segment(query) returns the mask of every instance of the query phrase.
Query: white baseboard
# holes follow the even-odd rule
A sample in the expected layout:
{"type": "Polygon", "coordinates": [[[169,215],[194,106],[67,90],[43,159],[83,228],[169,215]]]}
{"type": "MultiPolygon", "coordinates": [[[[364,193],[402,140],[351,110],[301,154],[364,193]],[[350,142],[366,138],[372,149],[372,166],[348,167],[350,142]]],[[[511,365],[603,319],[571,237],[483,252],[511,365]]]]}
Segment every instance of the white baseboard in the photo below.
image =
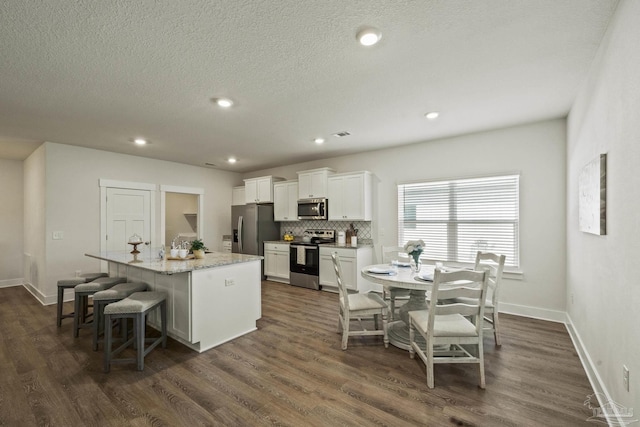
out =
{"type": "Polygon", "coordinates": [[[0,288],[4,288],[18,286],[23,285],[25,281],[24,280],[23,278],[17,278],[19,279],[14,279],[0,280],[0,288]]]}
{"type": "MultiPolygon", "coordinates": [[[[605,416],[607,424],[611,426],[615,425],[620,426],[624,426],[630,423],[629,419],[624,419],[625,415],[619,413],[617,404],[612,404],[614,402],[599,374],[579,334],[576,330],[569,314],[567,313],[567,318],[566,327],[575,348],[578,354],[589,381],[600,406],[600,408],[610,408],[616,411],[613,415],[607,411],[598,411],[600,414],[605,416]]],[[[599,418],[597,421],[602,422],[599,418]]]]}
{"type": "Polygon", "coordinates": [[[499,303],[499,313],[511,314],[526,317],[549,321],[561,323],[567,323],[567,314],[563,311],[552,310],[536,307],[505,303],[499,303]]]}
{"type": "Polygon", "coordinates": [[[31,284],[29,283],[24,283],[23,286],[43,305],[48,305],[57,303],[57,296],[46,296],[31,284]]]}

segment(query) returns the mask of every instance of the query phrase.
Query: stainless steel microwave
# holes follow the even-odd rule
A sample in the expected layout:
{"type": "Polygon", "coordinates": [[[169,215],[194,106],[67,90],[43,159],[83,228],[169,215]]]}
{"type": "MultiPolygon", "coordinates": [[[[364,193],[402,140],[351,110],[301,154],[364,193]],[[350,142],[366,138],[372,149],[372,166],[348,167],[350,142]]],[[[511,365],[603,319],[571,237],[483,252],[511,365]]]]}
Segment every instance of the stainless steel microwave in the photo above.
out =
{"type": "Polygon", "coordinates": [[[298,219],[303,220],[324,220],[328,219],[328,199],[302,199],[298,201],[298,219]]]}

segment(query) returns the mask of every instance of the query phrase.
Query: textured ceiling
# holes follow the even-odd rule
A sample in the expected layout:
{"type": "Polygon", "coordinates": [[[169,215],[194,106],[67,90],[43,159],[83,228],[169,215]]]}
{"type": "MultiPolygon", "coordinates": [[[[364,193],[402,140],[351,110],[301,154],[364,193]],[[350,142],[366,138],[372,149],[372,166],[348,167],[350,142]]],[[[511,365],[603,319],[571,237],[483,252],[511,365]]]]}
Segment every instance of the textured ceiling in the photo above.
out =
{"type": "Polygon", "coordinates": [[[471,1],[419,0],[228,0],[104,0],[3,0],[0,4],[0,158],[8,158],[5,150],[11,143],[33,148],[34,142],[50,141],[203,166],[207,163],[242,172],[547,119],[566,116],[580,84],[585,77],[617,2],[613,0],[475,0],[471,1]],[[384,34],[380,43],[367,49],[356,43],[355,33],[363,25],[376,26],[384,34]],[[237,105],[224,111],[211,104],[211,97],[230,96],[237,105]],[[131,139],[143,135],[153,143],[144,147],[133,146],[131,139]],[[436,109],[442,113],[437,121],[427,121],[423,114],[436,109]],[[320,135],[328,140],[320,147],[311,141],[320,135]],[[230,155],[240,159],[235,166],[223,162],[230,155]],[[350,137],[334,138],[331,133],[349,131],[350,137]]]}

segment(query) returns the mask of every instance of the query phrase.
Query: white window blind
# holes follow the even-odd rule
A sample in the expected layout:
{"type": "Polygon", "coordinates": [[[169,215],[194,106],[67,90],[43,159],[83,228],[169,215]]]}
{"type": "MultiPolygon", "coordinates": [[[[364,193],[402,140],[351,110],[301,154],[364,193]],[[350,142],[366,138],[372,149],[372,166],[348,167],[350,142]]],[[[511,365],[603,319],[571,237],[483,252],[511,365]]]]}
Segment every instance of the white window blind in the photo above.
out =
{"type": "Polygon", "coordinates": [[[488,251],[506,255],[505,265],[519,266],[519,175],[501,176],[404,184],[398,185],[398,242],[401,247],[409,240],[422,239],[426,243],[422,258],[434,260],[474,263],[477,250],[488,251]]]}

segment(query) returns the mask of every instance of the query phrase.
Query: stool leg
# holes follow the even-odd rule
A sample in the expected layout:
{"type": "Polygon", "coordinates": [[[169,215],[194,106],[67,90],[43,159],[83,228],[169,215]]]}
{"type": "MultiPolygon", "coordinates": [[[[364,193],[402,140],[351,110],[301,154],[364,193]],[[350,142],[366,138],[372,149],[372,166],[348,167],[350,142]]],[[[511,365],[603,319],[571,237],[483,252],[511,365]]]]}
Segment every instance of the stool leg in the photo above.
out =
{"type": "Polygon", "coordinates": [[[58,286],[57,299],[57,327],[61,327],[62,317],[63,304],[64,288],[60,286],[58,286]]]}
{"type": "Polygon", "coordinates": [[[76,339],[79,335],[79,330],[80,318],[82,310],[82,296],[75,294],[74,309],[74,314],[73,335],[76,339]]]}
{"type": "Polygon", "coordinates": [[[160,308],[161,314],[161,319],[162,339],[163,337],[162,346],[164,348],[166,348],[167,344],[167,320],[166,301],[162,301],[160,308]]]}
{"type": "Polygon", "coordinates": [[[135,330],[135,340],[137,343],[137,369],[141,372],[144,368],[145,339],[146,317],[144,313],[139,313],[135,315],[134,323],[135,322],[134,328],[135,330]]]}
{"type": "Polygon", "coordinates": [[[103,318],[102,313],[104,305],[98,301],[94,301],[94,308],[93,331],[93,350],[96,351],[98,350],[98,344],[100,328],[101,324],[100,320],[103,318]]]}
{"type": "Polygon", "coordinates": [[[108,326],[111,322],[111,316],[108,314],[106,314],[104,324],[105,322],[104,339],[104,372],[107,373],[110,371],[111,358],[112,342],[112,329],[108,326]]]}

